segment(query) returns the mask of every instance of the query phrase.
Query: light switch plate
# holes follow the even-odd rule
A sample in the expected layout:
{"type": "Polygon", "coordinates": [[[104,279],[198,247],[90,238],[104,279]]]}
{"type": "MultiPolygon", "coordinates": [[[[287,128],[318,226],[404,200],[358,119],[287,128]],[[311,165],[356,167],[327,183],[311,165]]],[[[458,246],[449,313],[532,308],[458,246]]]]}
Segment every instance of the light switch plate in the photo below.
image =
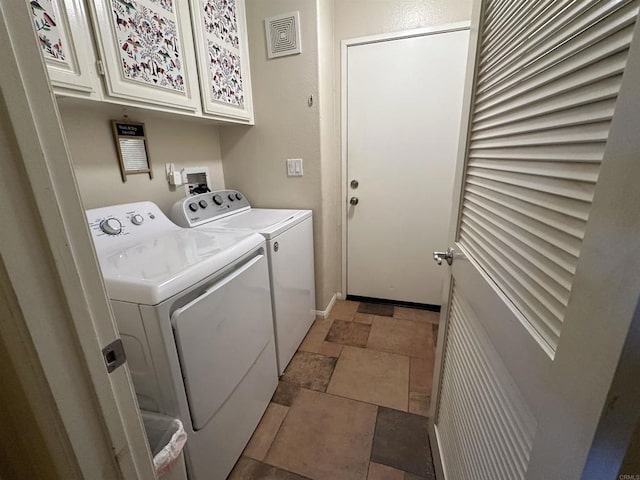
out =
{"type": "Polygon", "coordinates": [[[287,159],[287,172],[288,176],[303,176],[303,159],[287,159]]]}

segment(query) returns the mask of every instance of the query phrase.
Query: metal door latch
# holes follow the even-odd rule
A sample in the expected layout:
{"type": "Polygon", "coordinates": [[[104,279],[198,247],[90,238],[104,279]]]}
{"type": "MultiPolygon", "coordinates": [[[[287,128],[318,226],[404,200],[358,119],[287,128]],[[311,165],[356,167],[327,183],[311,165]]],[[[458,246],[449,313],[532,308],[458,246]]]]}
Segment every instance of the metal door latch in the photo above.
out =
{"type": "Polygon", "coordinates": [[[454,251],[452,247],[450,247],[444,252],[439,252],[437,251],[433,252],[433,258],[435,262],[439,265],[441,265],[443,260],[446,260],[447,264],[452,265],[454,257],[454,251]]]}
{"type": "Polygon", "coordinates": [[[349,201],[350,205],[354,206],[358,205],[359,201],[360,200],[356,197],[351,197],[349,201]]]}
{"type": "Polygon", "coordinates": [[[122,342],[121,338],[118,338],[103,348],[102,352],[107,369],[108,373],[110,373],[126,362],[126,356],[122,342]]]}

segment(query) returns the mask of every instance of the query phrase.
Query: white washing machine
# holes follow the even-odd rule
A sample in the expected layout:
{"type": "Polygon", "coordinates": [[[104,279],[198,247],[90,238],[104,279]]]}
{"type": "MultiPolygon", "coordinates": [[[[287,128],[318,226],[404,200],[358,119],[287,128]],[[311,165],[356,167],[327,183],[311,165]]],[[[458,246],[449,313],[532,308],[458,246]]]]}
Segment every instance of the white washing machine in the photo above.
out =
{"type": "Polygon", "coordinates": [[[175,225],[151,201],[87,210],[87,217],[127,357],[140,408],[180,418],[188,435],[185,451],[190,480],[224,479],[231,470],[257,425],[277,386],[277,369],[265,239],[253,232],[217,232],[182,228],[175,225]]]}
{"type": "Polygon", "coordinates": [[[220,228],[230,231],[251,231],[259,233],[266,239],[270,274],[274,324],[279,374],[282,374],[308,331],[315,318],[315,290],[312,212],[308,210],[262,209],[252,208],[242,193],[232,190],[222,190],[209,193],[192,196],[174,203],[170,215],[173,221],[182,227],[195,227],[201,231],[211,228],[220,228]]]}

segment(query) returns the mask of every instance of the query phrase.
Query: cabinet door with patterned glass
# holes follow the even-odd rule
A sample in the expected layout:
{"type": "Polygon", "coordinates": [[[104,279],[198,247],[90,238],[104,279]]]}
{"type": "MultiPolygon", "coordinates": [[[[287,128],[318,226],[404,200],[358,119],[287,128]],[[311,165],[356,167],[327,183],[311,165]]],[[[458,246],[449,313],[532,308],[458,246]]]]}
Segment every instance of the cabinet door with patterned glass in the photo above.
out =
{"type": "Polygon", "coordinates": [[[203,113],[243,123],[253,123],[253,114],[244,0],[190,0],[192,12],[203,106],[203,113]]]}
{"type": "Polygon", "coordinates": [[[97,74],[93,46],[83,0],[26,0],[31,10],[34,28],[36,33],[54,90],[57,94],[92,98],[96,99],[100,97],[100,84],[97,74]]]}
{"type": "Polygon", "coordinates": [[[197,110],[199,94],[191,31],[188,0],[93,0],[94,16],[99,54],[103,62],[106,88],[108,96],[119,100],[128,100],[135,104],[153,104],[163,107],[193,111],[197,110]]]}

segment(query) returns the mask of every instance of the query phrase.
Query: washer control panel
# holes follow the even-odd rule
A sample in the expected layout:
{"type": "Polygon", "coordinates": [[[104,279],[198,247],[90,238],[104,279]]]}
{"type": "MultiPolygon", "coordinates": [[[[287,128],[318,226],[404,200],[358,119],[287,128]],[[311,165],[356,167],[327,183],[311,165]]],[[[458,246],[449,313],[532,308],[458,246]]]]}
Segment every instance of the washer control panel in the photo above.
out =
{"type": "Polygon", "coordinates": [[[250,204],[241,192],[233,190],[221,190],[190,196],[175,203],[171,211],[171,218],[177,224],[183,227],[192,227],[204,224],[213,220],[222,218],[231,214],[250,209],[250,204]]]}
{"type": "Polygon", "coordinates": [[[134,243],[162,231],[180,229],[164,215],[157,205],[151,202],[138,202],[129,204],[118,205],[87,210],[86,214],[89,227],[96,247],[99,251],[103,246],[118,246],[123,247],[130,243],[134,243]]]}

